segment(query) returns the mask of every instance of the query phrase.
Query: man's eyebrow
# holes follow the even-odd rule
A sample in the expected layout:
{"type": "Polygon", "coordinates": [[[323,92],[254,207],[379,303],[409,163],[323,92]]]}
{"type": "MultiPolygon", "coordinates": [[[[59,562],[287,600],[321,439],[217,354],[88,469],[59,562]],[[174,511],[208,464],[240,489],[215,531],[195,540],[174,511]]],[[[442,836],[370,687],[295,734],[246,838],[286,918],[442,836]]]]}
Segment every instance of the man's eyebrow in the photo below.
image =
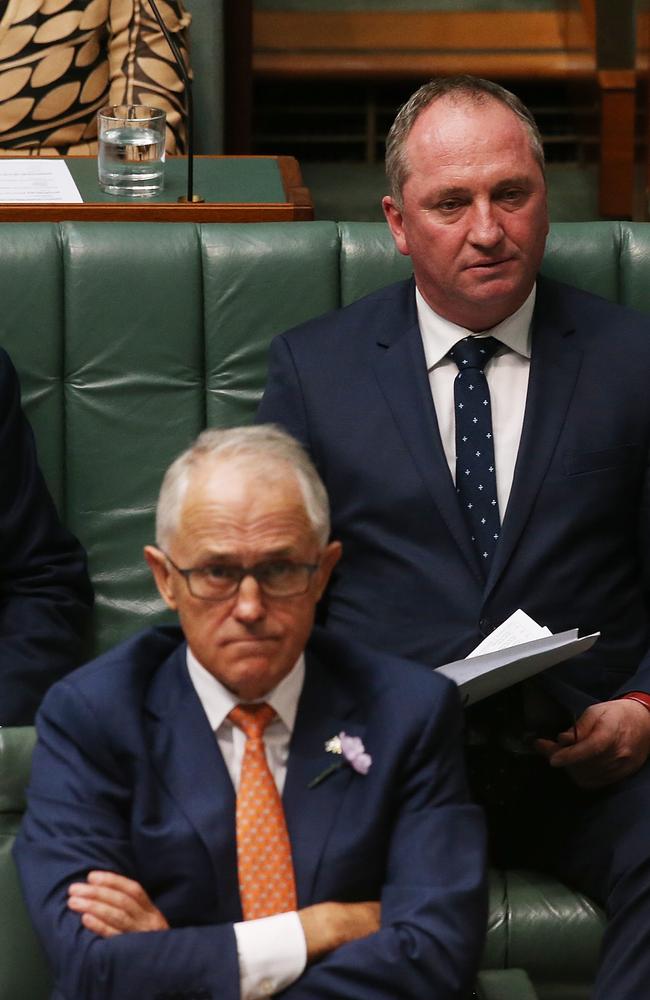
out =
{"type": "MultiPolygon", "coordinates": [[[[449,198],[462,197],[472,197],[473,193],[469,187],[457,185],[434,190],[431,194],[432,200],[438,201],[442,201],[449,198]]],[[[530,179],[526,174],[499,179],[490,190],[497,191],[512,187],[530,187],[530,179]]]]}
{"type": "Polygon", "coordinates": [[[471,195],[470,188],[458,185],[460,186],[448,187],[432,191],[432,200],[444,200],[448,198],[459,197],[463,197],[471,195]]]}
{"type": "MultiPolygon", "coordinates": [[[[222,563],[239,565],[241,561],[240,555],[230,550],[217,550],[215,549],[204,554],[196,565],[206,565],[217,562],[222,563]]],[[[289,546],[282,546],[266,550],[258,560],[263,562],[277,559],[290,558],[295,554],[295,547],[289,546]]]]}
{"type": "Polygon", "coordinates": [[[507,178],[501,180],[495,184],[493,190],[499,190],[505,188],[514,186],[529,187],[531,183],[531,179],[526,175],[517,175],[507,178]]]}

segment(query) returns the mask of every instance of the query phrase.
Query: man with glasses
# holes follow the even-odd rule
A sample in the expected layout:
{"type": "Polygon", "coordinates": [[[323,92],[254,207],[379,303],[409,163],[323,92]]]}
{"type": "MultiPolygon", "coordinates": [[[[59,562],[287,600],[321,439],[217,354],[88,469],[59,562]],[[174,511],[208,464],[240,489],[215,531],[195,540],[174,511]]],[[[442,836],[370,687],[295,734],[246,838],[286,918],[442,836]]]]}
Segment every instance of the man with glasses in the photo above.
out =
{"type": "Polygon", "coordinates": [[[55,685],[41,709],[27,815],[15,849],[27,902],[55,973],[58,1000],[258,998],[279,993],[294,1000],[322,997],[461,1000],[470,994],[485,931],[484,833],[479,810],[468,802],[461,760],[459,699],[453,686],[432,672],[312,629],[315,607],[340,556],[341,543],[329,540],[329,508],[323,485],[301,447],[281,430],[265,427],[206,432],[170,467],[163,482],[157,512],[157,544],[144,550],[164,602],[179,615],[180,626],[148,630],[55,685]]]}

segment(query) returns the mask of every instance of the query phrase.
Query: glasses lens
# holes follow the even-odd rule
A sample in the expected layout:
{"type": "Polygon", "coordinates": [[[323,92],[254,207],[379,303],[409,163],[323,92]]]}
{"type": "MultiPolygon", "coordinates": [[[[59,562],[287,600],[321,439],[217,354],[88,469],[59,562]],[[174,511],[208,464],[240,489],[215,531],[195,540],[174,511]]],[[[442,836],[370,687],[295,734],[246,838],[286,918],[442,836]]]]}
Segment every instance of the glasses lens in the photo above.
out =
{"type": "Polygon", "coordinates": [[[190,589],[193,595],[200,598],[210,600],[223,600],[236,592],[241,578],[239,567],[231,566],[214,565],[203,569],[191,571],[189,578],[190,589]]]}
{"type": "Polygon", "coordinates": [[[294,596],[305,592],[308,587],[311,572],[310,567],[288,561],[281,560],[262,564],[257,567],[256,577],[263,591],[270,596],[294,596]]]}
{"type": "Polygon", "coordinates": [[[253,576],[257,581],[263,593],[271,597],[287,597],[300,595],[307,591],[311,575],[313,571],[311,566],[292,562],[288,560],[276,560],[258,564],[245,570],[240,566],[218,564],[189,572],[188,579],[190,590],[193,596],[206,600],[225,600],[236,593],[243,578],[248,575],[253,576]]]}

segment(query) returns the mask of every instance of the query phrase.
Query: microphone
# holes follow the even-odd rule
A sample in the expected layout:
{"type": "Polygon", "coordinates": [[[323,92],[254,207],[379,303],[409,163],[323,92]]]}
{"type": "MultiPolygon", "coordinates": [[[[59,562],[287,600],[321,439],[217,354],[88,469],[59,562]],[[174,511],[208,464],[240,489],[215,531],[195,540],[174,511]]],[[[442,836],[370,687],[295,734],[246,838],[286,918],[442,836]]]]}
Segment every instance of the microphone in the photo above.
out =
{"type": "Polygon", "coordinates": [[[187,119],[187,196],[180,196],[177,201],[185,203],[203,203],[205,199],[193,192],[194,145],[193,125],[194,121],[192,87],[191,80],[178,44],[169,31],[154,0],[148,0],[150,6],[171,51],[185,87],[187,119]]]}

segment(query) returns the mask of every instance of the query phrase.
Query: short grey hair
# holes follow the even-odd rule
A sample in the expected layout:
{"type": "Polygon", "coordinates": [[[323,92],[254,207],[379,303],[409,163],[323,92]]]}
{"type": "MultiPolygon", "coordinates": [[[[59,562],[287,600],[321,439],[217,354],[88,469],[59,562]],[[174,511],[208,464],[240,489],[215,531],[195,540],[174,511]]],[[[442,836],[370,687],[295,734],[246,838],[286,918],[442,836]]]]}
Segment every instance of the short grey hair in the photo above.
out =
{"type": "Polygon", "coordinates": [[[411,171],[406,151],[407,138],[421,112],[438,100],[447,96],[479,105],[493,99],[506,106],[523,123],[529,138],[531,152],[545,177],[545,160],[542,139],[539,129],[530,111],[516,95],[492,81],[466,75],[431,80],[419,88],[399,110],[387,136],[385,166],[391,194],[397,206],[401,209],[403,187],[411,171]]]}
{"type": "Polygon", "coordinates": [[[171,464],[163,479],[158,499],[156,514],[156,544],[164,550],[178,528],[183,501],[193,473],[206,462],[224,458],[235,458],[253,462],[255,467],[276,475],[287,469],[294,475],[302,495],[306,514],[319,544],[326,545],[330,531],[330,514],[328,496],[316,468],[299,442],[282,429],[270,424],[218,430],[207,430],[200,434],[196,441],[171,464]]]}

